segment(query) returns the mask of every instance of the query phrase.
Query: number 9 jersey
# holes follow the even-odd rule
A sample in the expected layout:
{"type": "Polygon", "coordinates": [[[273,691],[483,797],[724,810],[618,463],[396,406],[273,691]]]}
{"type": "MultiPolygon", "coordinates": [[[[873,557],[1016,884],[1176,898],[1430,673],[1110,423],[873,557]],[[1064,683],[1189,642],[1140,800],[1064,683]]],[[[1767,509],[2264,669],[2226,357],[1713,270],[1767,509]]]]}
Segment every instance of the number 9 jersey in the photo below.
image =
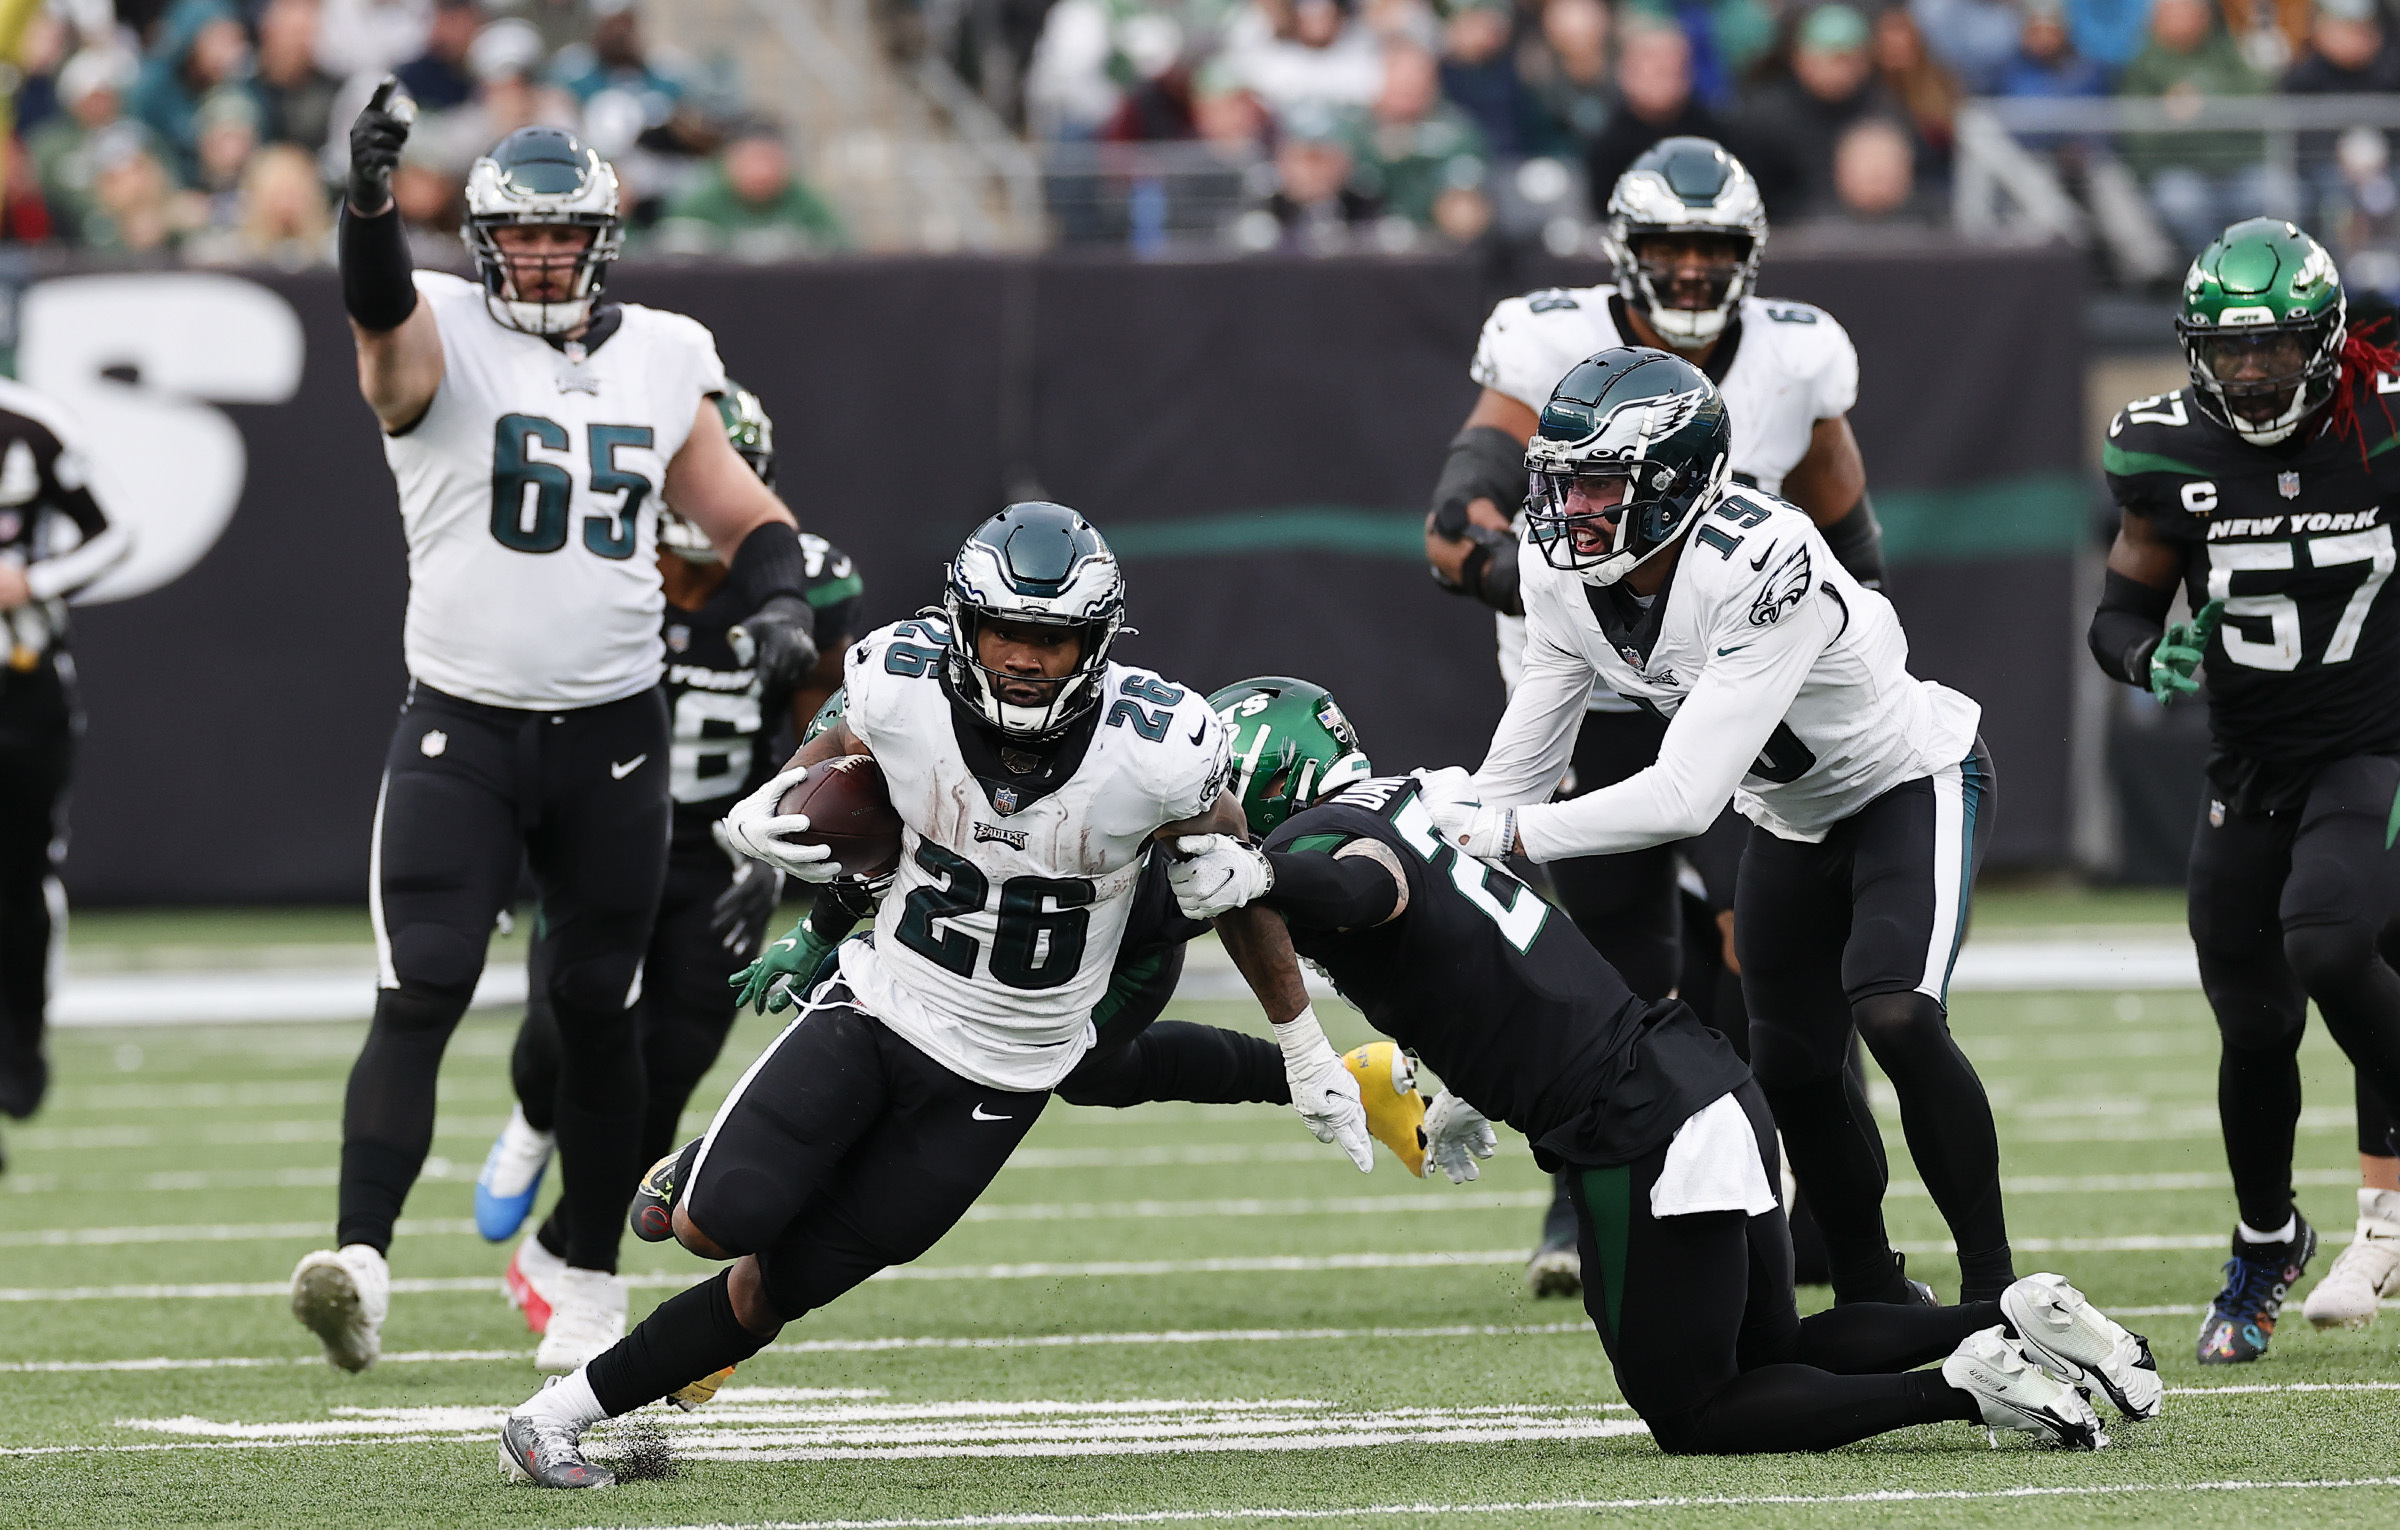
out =
{"type": "Polygon", "coordinates": [[[684,444],[705,399],[728,385],[707,329],[683,316],[627,303],[602,306],[582,339],[558,344],[493,322],[479,287],[447,274],[418,272],[415,281],[438,326],[444,353],[443,379],[423,417],[383,440],[398,489],[412,579],[403,641],[410,676],[452,696],[499,707],[552,711],[606,704],[647,690],[661,677],[663,597],[655,560],[657,514],[667,465],[684,444]]]}
{"type": "Polygon", "coordinates": [[[1140,669],[1109,663],[1100,702],[1047,747],[1051,769],[1016,773],[1010,764],[1030,762],[963,715],[939,679],[950,630],[939,619],[923,617],[882,629],[852,647],[845,662],[846,724],[877,760],[904,830],[902,861],[869,940],[842,946],[842,973],[865,1010],[952,1071],[989,1087],[1022,1092],[1049,1090],[1069,1073],[1092,1043],[1091,1011],[1105,994],[1152,837],[1160,827],[1205,813],[1224,787],[1231,765],[1226,734],[1204,697],[1140,669]]]}
{"type": "Polygon", "coordinates": [[[2193,407],[2189,387],[2129,404],[2110,424],[2102,461],[2114,502],[2184,552],[2183,580],[2193,609],[2214,598],[2226,606],[2206,659],[2211,729],[2219,750],[2245,760],[2288,767],[2367,753],[2400,753],[2400,606],[2389,583],[2396,566],[2392,508],[2400,497],[2400,376],[2359,375],[2346,368],[2340,381],[2355,428],[2320,428],[2274,447],[2253,446],[2193,407]]]}

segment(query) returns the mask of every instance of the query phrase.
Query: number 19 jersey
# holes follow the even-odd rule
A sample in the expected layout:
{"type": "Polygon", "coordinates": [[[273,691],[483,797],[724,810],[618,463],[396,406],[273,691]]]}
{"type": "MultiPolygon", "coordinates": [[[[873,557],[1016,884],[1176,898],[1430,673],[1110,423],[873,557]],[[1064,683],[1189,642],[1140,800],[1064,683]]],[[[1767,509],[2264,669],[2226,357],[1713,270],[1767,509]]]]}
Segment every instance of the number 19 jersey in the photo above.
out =
{"type": "Polygon", "coordinates": [[[488,705],[546,711],[601,705],[637,694],[660,680],[663,598],[655,561],[655,527],[666,467],[685,442],[704,399],[727,386],[709,331],[688,317],[628,304],[604,306],[583,341],[557,346],[494,321],[477,286],[454,276],[420,271],[415,282],[438,327],[444,354],[444,379],[422,418],[383,441],[398,491],[412,578],[403,642],[410,676],[445,693],[488,705]]]}
{"type": "Polygon", "coordinates": [[[2116,504],[2185,552],[2184,580],[2194,610],[2212,598],[2225,602],[2224,617],[2206,653],[2211,730],[2220,751],[2247,760],[2291,767],[2364,753],[2400,752],[2400,604],[2390,582],[2397,561],[2392,521],[2400,490],[2400,377],[2343,376],[2359,429],[2338,434],[2328,426],[2274,447],[2255,447],[2198,412],[2187,388],[2130,403],[2110,424],[2102,460],[2116,504]]]}
{"type": "Polygon", "coordinates": [[[1153,833],[1164,825],[1197,816],[1214,803],[1231,769],[1227,738],[1205,698],[1143,671],[1111,663],[1098,707],[1056,748],[1082,751],[1066,778],[1038,795],[995,761],[991,775],[977,771],[960,736],[966,727],[939,679],[950,631],[937,620],[922,618],[882,629],[852,647],[845,659],[846,724],[876,759],[904,829],[902,863],[879,909],[872,940],[844,943],[841,970],[863,1007],[912,1044],[963,1077],[996,1088],[1025,1093],[1053,1088],[1092,1044],[1091,1012],[1105,994],[1153,833]]]}

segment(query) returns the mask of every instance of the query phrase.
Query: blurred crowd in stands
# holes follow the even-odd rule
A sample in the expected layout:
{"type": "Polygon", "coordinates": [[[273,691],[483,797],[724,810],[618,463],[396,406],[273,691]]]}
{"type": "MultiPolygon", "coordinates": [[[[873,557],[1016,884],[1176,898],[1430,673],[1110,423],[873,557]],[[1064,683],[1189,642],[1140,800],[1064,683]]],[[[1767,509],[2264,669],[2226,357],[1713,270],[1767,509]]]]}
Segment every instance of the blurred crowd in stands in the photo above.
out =
{"type": "Polygon", "coordinates": [[[113,0],[50,0],[22,41],[0,237],[124,255],[171,253],[198,263],[266,262],[293,267],[329,262],[337,191],[347,167],[348,124],[382,75],[396,73],[420,109],[393,191],[427,262],[458,265],[463,182],[471,162],[508,131],[535,123],[574,128],[618,169],[635,248],[765,258],[841,246],[841,221],[801,180],[775,122],[745,113],[735,82],[648,40],[633,0],[113,0]]]}
{"type": "MultiPolygon", "coordinates": [[[[2172,102],[2267,93],[2364,93],[2400,91],[2400,45],[2384,0],[1541,0],[1054,0],[1030,52],[1022,100],[1029,129],[1068,162],[1086,162],[1112,144],[1195,141],[1256,165],[1263,193],[1241,240],[1260,245],[1472,241],[1522,203],[1550,201],[1554,247],[1600,217],[1616,175],[1662,136],[1697,133],[1722,140],[1752,166],[1777,221],[1880,229],[1945,221],[1959,107],[1968,97],[2160,97],[2172,102]]],[[[2340,198],[2277,200],[2256,134],[2124,136],[2121,149],[2166,229],[2190,251],[2229,220],[2261,211],[2391,221],[2394,201],[2384,133],[2362,126],[2342,135],[2333,162],[2340,198]]]]}

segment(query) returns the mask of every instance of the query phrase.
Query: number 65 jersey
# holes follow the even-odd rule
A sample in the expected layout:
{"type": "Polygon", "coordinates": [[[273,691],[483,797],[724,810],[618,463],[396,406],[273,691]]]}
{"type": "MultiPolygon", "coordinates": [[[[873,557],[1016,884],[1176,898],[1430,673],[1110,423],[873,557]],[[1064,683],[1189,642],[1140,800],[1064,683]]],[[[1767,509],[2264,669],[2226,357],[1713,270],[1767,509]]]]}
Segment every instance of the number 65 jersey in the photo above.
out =
{"type": "Polygon", "coordinates": [[[2208,649],[2206,662],[2211,729],[2220,751],[2248,760],[2288,766],[2369,753],[2400,752],[2400,614],[2390,582],[2396,565],[2392,516],[2400,495],[2400,377],[2343,376],[2355,429],[2318,428],[2306,440],[2259,448],[2201,414],[2184,389],[2131,403],[2111,422],[2102,461],[2115,502],[2185,553],[2183,577],[2194,610],[2212,598],[2225,601],[2224,617],[2208,649]]]}
{"type": "Polygon", "coordinates": [[[962,1076],[1004,1091],[1049,1090],[1069,1073],[1092,1043],[1091,1011],[1104,995],[1153,833],[1165,825],[1198,816],[1217,800],[1231,767],[1226,735],[1204,698],[1146,671],[1110,663],[1101,700],[1053,748],[1054,768],[1013,773],[1006,741],[978,728],[951,702],[939,676],[951,634],[941,621],[921,617],[879,630],[851,648],[845,661],[846,724],[876,759],[904,829],[901,865],[879,909],[872,939],[844,943],[840,970],[865,1009],[911,1043],[962,1076]]]}
{"type": "Polygon", "coordinates": [[[629,304],[602,305],[582,340],[558,345],[499,324],[487,312],[481,287],[444,273],[418,272],[415,283],[438,326],[444,355],[443,380],[422,418],[383,440],[398,489],[411,575],[403,648],[411,677],[451,695],[495,706],[550,711],[599,705],[637,694],[660,680],[663,597],[655,560],[657,510],[668,464],[683,445],[706,398],[727,386],[711,335],[689,317],[629,304]]]}

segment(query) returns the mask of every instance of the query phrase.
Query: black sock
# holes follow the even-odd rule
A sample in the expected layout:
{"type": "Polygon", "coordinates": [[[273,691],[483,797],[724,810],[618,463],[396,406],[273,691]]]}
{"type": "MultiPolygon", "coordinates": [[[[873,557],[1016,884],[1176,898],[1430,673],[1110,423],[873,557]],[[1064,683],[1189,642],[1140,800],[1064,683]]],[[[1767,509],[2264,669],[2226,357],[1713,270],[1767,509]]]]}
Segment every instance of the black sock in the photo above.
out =
{"type": "Polygon", "coordinates": [[[1744,1372],[1700,1409],[1677,1419],[1648,1418],[1660,1449],[1675,1454],[1744,1454],[1827,1450],[1911,1425],[1955,1420],[1980,1421],[1980,1410],[1972,1396],[1944,1382],[1937,1371],[1843,1376],[1799,1364],[1775,1364],[1744,1372]]]}
{"type": "Polygon", "coordinates": [[[1958,1256],[1961,1274],[1960,1299],[1962,1303],[1995,1301],[2016,1279],[2011,1248],[2005,1242],[1996,1249],[1970,1253],[1962,1250],[1958,1256]]]}
{"type": "Polygon", "coordinates": [[[446,1042],[467,1005],[467,994],[452,995],[411,986],[380,991],[368,1033],[346,1086],[336,1238],[339,1244],[363,1243],[388,1252],[396,1220],[431,1146],[435,1114],[435,1086],[446,1042]]]}
{"type": "Polygon", "coordinates": [[[683,1291],[657,1307],[623,1339],[589,1363],[585,1377],[608,1416],[614,1417],[666,1397],[688,1384],[753,1357],[768,1341],[752,1334],[735,1317],[730,1291],[730,1266],[706,1281],[683,1291]]]}
{"type": "Polygon", "coordinates": [[[554,1204],[550,1213],[537,1229],[535,1236],[539,1246],[554,1257],[565,1259],[568,1246],[564,1225],[565,1202],[563,1198],[554,1204]]]}
{"type": "Polygon", "coordinates": [[[1840,1374],[1868,1374],[1906,1371],[1946,1357],[1970,1334],[2005,1322],[1995,1302],[1978,1302],[1940,1309],[1911,1304],[1859,1303],[1823,1311],[1802,1319],[1795,1344],[1778,1358],[1840,1374]]]}
{"type": "Polygon", "coordinates": [[[1766,1091],[1798,1181],[1805,1185],[1824,1240],[1837,1302],[1906,1300],[1906,1289],[1889,1246],[1881,1206],[1886,1180],[1876,1125],[1840,1072],[1766,1091]]]}
{"type": "Polygon", "coordinates": [[[638,1163],[638,1114],[589,1110],[562,1099],[556,1108],[562,1175],[561,1205],[565,1207],[564,1256],[572,1267],[615,1272],[619,1245],[633,1191],[645,1166],[638,1163]]]}
{"type": "MultiPolygon", "coordinates": [[[[1923,993],[1871,995],[1854,1006],[1860,1033],[1892,1082],[1901,1110],[1904,1130],[1918,1173],[1961,1250],[1978,1250],[1980,1281],[1987,1286],[1996,1268],[2010,1280],[1996,1131],[1985,1088],[1951,1035],[1939,1003],[1923,993]]],[[[1976,1295],[1997,1295],[1978,1286],[1976,1295]]]]}
{"type": "Polygon", "coordinates": [[[2221,1049],[2218,1096],[2221,1125],[2241,1221],[2263,1232],[2283,1226],[2293,1213],[2291,1177],[2296,1127],[2301,1108],[2301,1090],[2296,1046],[2242,1047],[2229,1042],[2221,1049]]]}

